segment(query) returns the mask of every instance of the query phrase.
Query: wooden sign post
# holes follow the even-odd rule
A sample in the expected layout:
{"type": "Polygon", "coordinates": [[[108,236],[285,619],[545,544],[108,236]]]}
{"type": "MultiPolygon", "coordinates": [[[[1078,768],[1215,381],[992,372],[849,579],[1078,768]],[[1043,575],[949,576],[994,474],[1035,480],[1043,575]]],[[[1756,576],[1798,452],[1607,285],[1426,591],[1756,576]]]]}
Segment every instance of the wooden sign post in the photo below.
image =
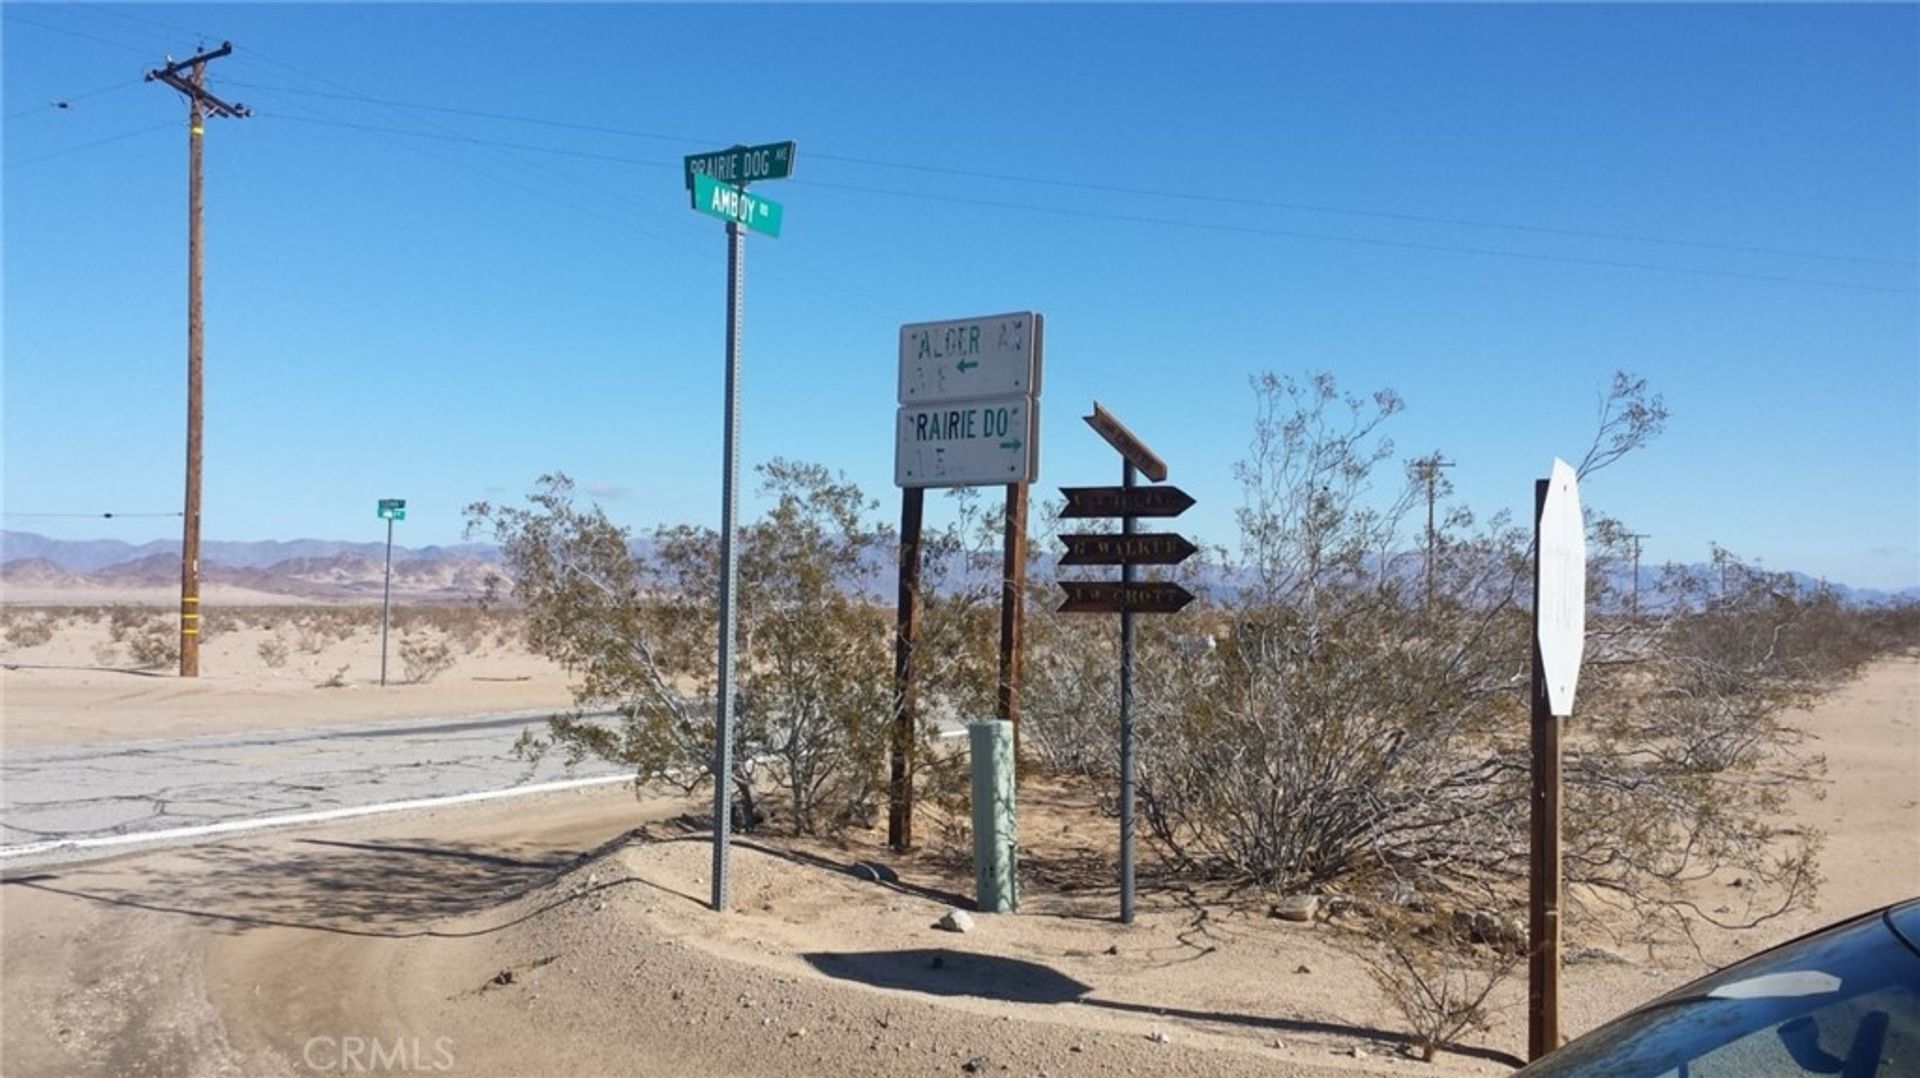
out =
{"type": "Polygon", "coordinates": [[[1576,472],[1565,461],[1555,459],[1550,478],[1535,481],[1536,526],[1531,701],[1532,783],[1530,805],[1529,1059],[1537,1059],[1560,1046],[1559,1003],[1562,877],[1561,831],[1561,719],[1570,717],[1584,648],[1585,570],[1584,523],[1579,503],[1576,472]]]}
{"type": "Polygon", "coordinates": [[[888,843],[897,852],[913,845],[913,756],[916,742],[917,700],[915,685],[924,490],[929,487],[1004,485],[1006,496],[996,717],[1013,724],[1013,759],[1019,760],[1018,724],[1026,577],[1028,485],[1038,474],[1038,398],[1043,368],[1044,316],[1032,310],[996,315],[903,325],[900,329],[895,476],[903,496],[895,658],[895,707],[890,749],[888,843]]]}

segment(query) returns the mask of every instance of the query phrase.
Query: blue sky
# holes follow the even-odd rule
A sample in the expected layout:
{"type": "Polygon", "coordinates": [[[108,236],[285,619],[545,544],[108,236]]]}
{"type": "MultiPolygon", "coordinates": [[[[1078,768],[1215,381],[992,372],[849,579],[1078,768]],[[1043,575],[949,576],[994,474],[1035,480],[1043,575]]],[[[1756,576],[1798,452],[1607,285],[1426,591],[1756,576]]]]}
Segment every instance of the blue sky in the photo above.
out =
{"type": "Polygon", "coordinates": [[[565,470],[631,525],[718,520],[725,256],[721,224],[688,208],[680,157],[738,142],[797,141],[794,177],[755,188],[786,207],[782,238],[748,241],[742,456],[813,459],[848,472],[897,517],[891,458],[900,323],[1031,308],[1048,317],[1039,492],[1118,479],[1113,454],[1079,419],[1097,398],[1157,449],[1198,504],[1181,528],[1227,542],[1253,415],[1250,374],[1328,369],[1353,391],[1392,386],[1409,406],[1389,427],[1402,457],[1445,450],[1459,501],[1523,515],[1554,454],[1578,458],[1613,370],[1644,374],[1673,410],[1665,438],[1587,484],[1586,500],[1647,534],[1647,559],[1702,560],[1715,541],[1752,558],[1866,587],[1920,584],[1920,8],[1870,7],[855,6],[127,5],[7,3],[0,12],[4,139],[4,526],[65,537],[169,538],[178,520],[38,515],[178,511],[183,476],[186,132],[178,95],[139,76],[165,57],[232,40],[208,85],[257,115],[211,122],[206,140],[206,535],[210,538],[377,538],[376,498],[407,497],[401,543],[456,542],[467,501],[518,497],[542,471],[565,470]]]}

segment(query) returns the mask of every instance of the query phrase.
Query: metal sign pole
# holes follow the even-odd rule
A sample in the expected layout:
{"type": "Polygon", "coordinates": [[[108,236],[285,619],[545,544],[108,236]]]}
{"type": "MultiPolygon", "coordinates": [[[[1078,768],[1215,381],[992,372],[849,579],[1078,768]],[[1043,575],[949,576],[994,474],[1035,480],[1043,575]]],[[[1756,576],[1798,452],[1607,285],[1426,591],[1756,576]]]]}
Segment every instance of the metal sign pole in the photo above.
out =
{"type": "Polygon", "coordinates": [[[732,754],[734,703],[733,649],[736,627],[737,552],[734,541],[734,522],[737,506],[739,370],[744,284],[744,238],[740,224],[727,222],[728,262],[722,515],[720,537],[722,567],[719,598],[718,693],[713,771],[715,785],[713,819],[712,908],[718,913],[728,908],[728,856],[731,824],[729,808],[729,782],[732,754]]]}
{"type": "MultiPolygon", "coordinates": [[[[1121,612],[1121,660],[1119,693],[1120,735],[1120,921],[1124,924],[1133,924],[1135,905],[1135,766],[1132,715],[1132,691],[1134,656],[1134,613],[1130,605],[1121,612]]],[[[1136,486],[1136,468],[1130,460],[1123,464],[1123,490],[1130,491],[1136,486]]],[[[1135,567],[1130,559],[1122,565],[1122,584],[1124,589],[1135,581],[1135,567]]],[[[1123,518],[1123,536],[1132,536],[1136,526],[1134,516],[1128,515],[1123,518]]]]}
{"type": "Polygon", "coordinates": [[[387,685],[388,657],[388,641],[390,618],[391,559],[394,519],[392,515],[388,514],[386,520],[387,525],[385,573],[383,587],[382,629],[381,640],[381,676],[380,683],[383,687],[387,685]]]}

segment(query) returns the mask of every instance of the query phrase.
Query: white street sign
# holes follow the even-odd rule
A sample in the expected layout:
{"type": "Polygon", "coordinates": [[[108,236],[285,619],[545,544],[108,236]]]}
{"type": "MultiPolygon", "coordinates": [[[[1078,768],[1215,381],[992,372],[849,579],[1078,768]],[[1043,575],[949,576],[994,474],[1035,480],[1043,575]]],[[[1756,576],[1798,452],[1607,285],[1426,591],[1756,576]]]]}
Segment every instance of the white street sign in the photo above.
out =
{"type": "Polygon", "coordinates": [[[1563,460],[1555,459],[1537,529],[1539,548],[1536,590],[1538,642],[1552,715],[1565,718],[1571,714],[1584,647],[1586,585],[1586,558],[1583,521],[1574,469],[1563,460]]]}
{"type": "Polygon", "coordinates": [[[974,486],[1032,482],[1037,476],[1038,404],[1024,394],[941,404],[908,404],[897,410],[895,485],[906,488],[974,486]]]}
{"type": "Polygon", "coordinates": [[[902,325],[900,330],[898,403],[907,405],[1021,395],[1037,397],[1040,389],[1043,317],[1029,311],[935,322],[902,325]]]}

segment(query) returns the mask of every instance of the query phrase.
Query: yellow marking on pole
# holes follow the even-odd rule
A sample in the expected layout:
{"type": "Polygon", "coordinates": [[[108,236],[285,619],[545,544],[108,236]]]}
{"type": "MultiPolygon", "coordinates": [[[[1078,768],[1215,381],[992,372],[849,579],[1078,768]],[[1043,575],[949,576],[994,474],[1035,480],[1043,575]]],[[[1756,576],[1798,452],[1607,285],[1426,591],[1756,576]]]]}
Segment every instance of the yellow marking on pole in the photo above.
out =
{"type": "Polygon", "coordinates": [[[196,136],[199,136],[203,134],[203,127],[196,125],[191,127],[191,133],[196,136]]]}
{"type": "Polygon", "coordinates": [[[200,600],[197,596],[183,596],[181,602],[184,604],[189,603],[193,603],[197,604],[200,600]]]}
{"type": "Polygon", "coordinates": [[[188,619],[198,620],[201,618],[201,614],[190,612],[182,612],[181,616],[183,620],[188,619]]]}
{"type": "Polygon", "coordinates": [[[199,631],[197,628],[189,627],[182,627],[182,635],[191,635],[195,636],[199,635],[199,631]]]}

